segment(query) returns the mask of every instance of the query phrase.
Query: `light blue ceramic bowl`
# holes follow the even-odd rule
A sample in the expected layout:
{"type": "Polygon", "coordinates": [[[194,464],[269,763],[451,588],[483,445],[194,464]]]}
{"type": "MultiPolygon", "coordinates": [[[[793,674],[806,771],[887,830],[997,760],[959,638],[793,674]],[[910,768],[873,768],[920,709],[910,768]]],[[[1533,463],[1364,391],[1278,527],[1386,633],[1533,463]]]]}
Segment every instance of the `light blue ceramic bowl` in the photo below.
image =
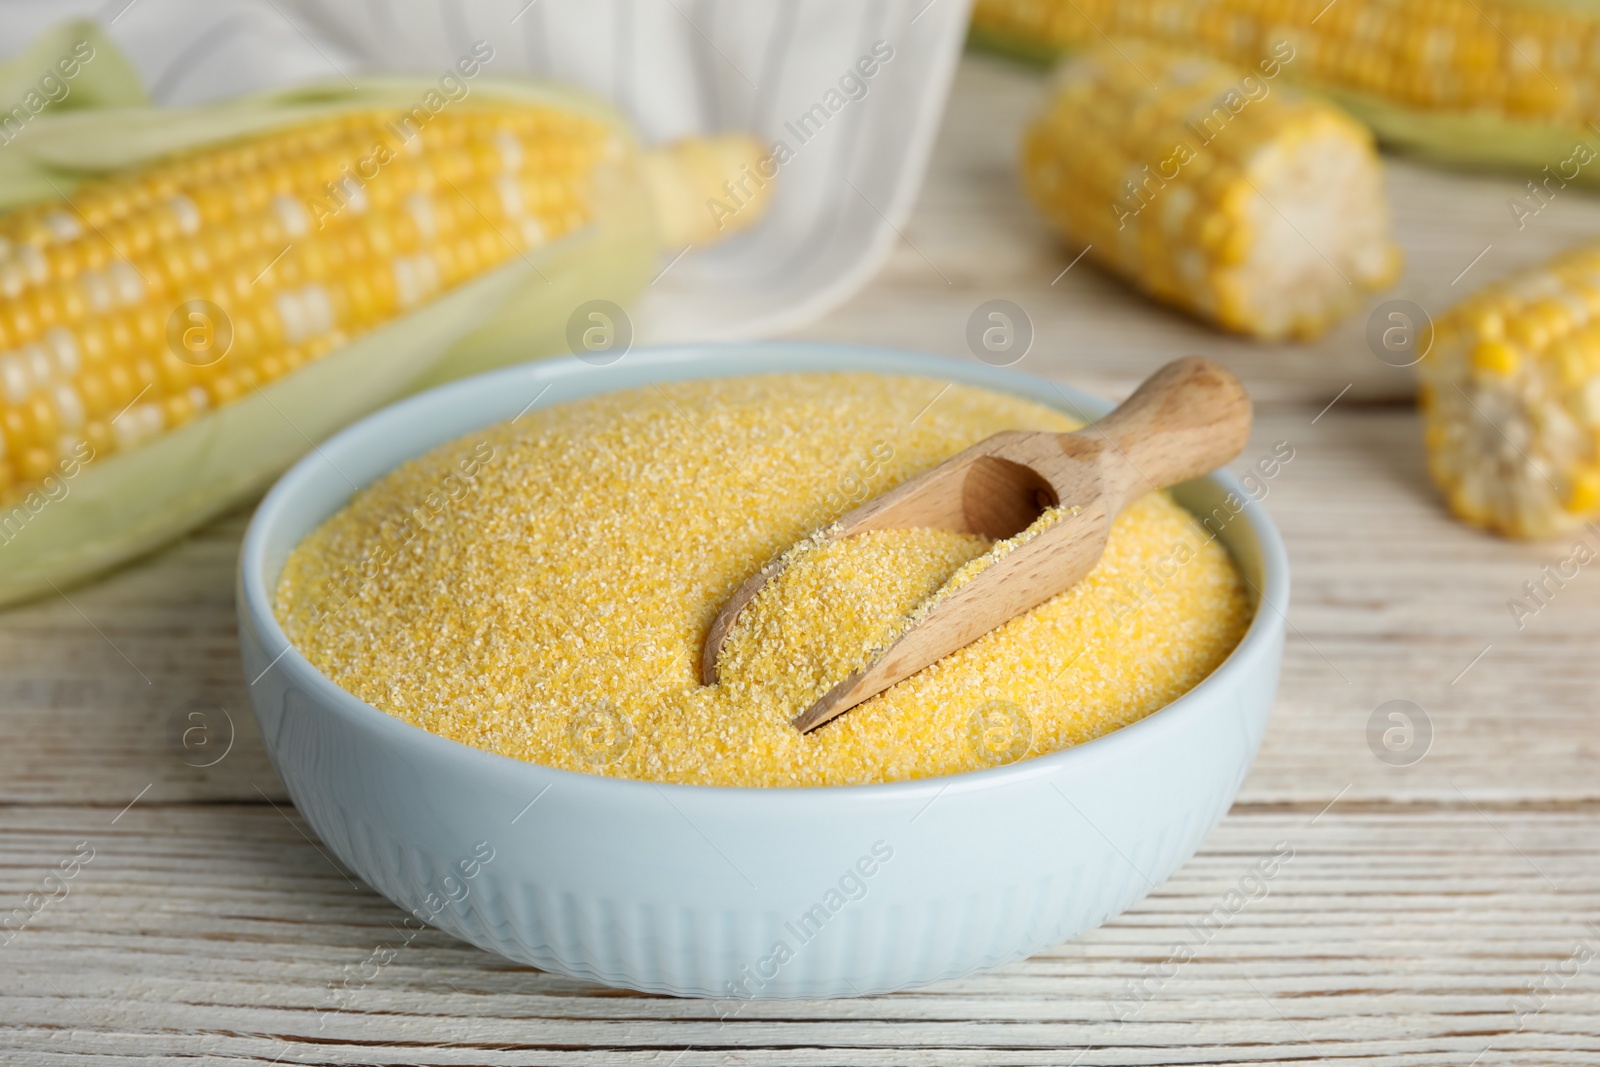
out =
{"type": "MultiPolygon", "coordinates": [[[[739,998],[848,996],[905,989],[1012,961],[1085,932],[1138,901],[1186,861],[1231,805],[1261,740],[1279,674],[1289,583],[1286,555],[1268,516],[1228,474],[1179,486],[1176,499],[1196,513],[1209,514],[1231,493],[1248,503],[1220,534],[1263,601],[1243,642],[1211,677],[1174,703],[1134,725],[1082,746],[971,774],[883,785],[802,789],[746,789],[652,784],[549,769],[457,744],[392,718],[336,687],[291,647],[271,612],[272,592],[288,552],[353,494],[410,457],[524,410],[656,382],[763,372],[848,370],[920,375],[983,386],[1062,407],[1061,392],[1042,379],[977,363],[896,351],[797,343],[685,347],[635,352],[605,368],[566,358],[532,363],[451,384],[385,409],[330,439],[283,477],[257,510],[243,545],[237,598],[245,675],[270,755],[297,807],[331,850],[370,885],[406,910],[475,945],[542,968],[609,984],[671,994],[739,998]]],[[[1071,392],[1083,412],[1099,415],[1106,403],[1071,392]]]]}

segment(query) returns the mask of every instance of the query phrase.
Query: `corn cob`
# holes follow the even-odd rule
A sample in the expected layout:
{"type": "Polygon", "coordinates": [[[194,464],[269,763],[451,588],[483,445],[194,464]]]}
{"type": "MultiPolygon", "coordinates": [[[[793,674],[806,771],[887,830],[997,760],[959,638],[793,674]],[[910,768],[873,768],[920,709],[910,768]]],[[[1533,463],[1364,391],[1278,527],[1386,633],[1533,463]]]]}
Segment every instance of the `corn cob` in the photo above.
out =
{"type": "Polygon", "coordinates": [[[29,206],[0,217],[0,501],[17,498],[65,465],[122,452],[237,400],[475,277],[592,222],[589,190],[598,166],[624,152],[614,126],[585,114],[549,105],[468,106],[438,113],[419,128],[402,111],[363,109],[184,154],[127,173],[89,180],[59,200],[29,206]]]}
{"type": "Polygon", "coordinates": [[[1316,335],[1369,290],[1387,285],[1399,268],[1399,252],[1391,239],[1380,164],[1362,127],[1327,104],[1295,97],[1272,83],[1269,65],[1249,72],[1149,43],[1124,42],[1086,51],[1064,63],[1046,107],[1025,132],[1021,165],[1025,188],[1038,209],[1073,240],[1087,244],[1089,256],[1153,295],[1227,328],[1267,338],[1316,335]]]}
{"type": "Polygon", "coordinates": [[[1558,534],[1600,516],[1600,247],[1591,245],[1564,253],[1542,267],[1520,273],[1473,294],[1435,322],[1432,348],[1422,360],[1419,396],[1430,472],[1461,519],[1512,537],[1535,538],[1558,534]]]}
{"type": "Polygon", "coordinates": [[[1424,111],[1492,114],[1508,118],[1580,128],[1600,116],[1600,21],[1590,15],[1520,0],[1238,0],[976,0],[972,23],[976,35],[1029,51],[1048,52],[1096,42],[1106,35],[1166,42],[1241,65],[1253,65],[1285,41],[1293,50],[1290,78],[1323,88],[1351,92],[1424,111]]]}

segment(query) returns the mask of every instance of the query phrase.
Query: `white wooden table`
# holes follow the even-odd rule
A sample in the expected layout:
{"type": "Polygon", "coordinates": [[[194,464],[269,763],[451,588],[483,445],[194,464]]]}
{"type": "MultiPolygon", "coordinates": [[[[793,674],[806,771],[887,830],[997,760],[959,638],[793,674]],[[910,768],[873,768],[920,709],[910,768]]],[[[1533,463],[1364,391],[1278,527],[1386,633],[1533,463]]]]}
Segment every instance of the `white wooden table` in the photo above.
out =
{"type": "MultiPolygon", "coordinates": [[[[1146,303],[1097,273],[1040,232],[1016,190],[1014,134],[1035,87],[1033,76],[987,59],[966,60],[924,197],[889,268],[864,294],[804,334],[963,354],[965,318],[981,300],[1004,296],[1027,309],[1039,336],[1022,368],[1117,394],[1163,360],[1191,350],[1223,357],[1244,375],[1262,403],[1249,459],[1282,439],[1296,450],[1266,501],[1290,544],[1295,587],[1282,689],[1261,755],[1233,811],[1193,861],[1138,907],[1089,935],[1010,967],[913,993],[851,1001],[726,1004],[608,990],[514,965],[431,930],[417,937],[340,1013],[319,1026],[330,987],[381,945],[398,943],[400,912],[333,863],[306,829],[268,765],[245,698],[232,622],[232,573],[245,511],[110,579],[0,616],[0,912],[21,905],[65,859],[94,854],[0,952],[0,1059],[7,1063],[93,1062],[555,1064],[1040,1064],[1291,1063],[1490,1065],[1600,1064],[1600,698],[1600,575],[1585,570],[1519,633],[1506,602],[1564,547],[1509,545],[1461,528],[1443,514],[1423,472],[1408,376],[1379,363],[1365,347],[1361,317],[1318,345],[1296,349],[1223,339],[1146,303]],[[1415,701],[1432,727],[1426,754],[1406,767],[1380,761],[1368,741],[1368,719],[1388,700],[1415,701]],[[1293,848],[1262,897],[1241,908],[1180,968],[1165,962],[1263,853],[1293,848]],[[183,747],[189,712],[200,712],[217,748],[183,747]]],[[[1398,291],[1435,310],[1466,289],[1600,228],[1600,202],[1571,191],[1518,233],[1504,202],[1521,179],[1453,176],[1396,163],[1391,185],[1410,268],[1398,291]]]]}

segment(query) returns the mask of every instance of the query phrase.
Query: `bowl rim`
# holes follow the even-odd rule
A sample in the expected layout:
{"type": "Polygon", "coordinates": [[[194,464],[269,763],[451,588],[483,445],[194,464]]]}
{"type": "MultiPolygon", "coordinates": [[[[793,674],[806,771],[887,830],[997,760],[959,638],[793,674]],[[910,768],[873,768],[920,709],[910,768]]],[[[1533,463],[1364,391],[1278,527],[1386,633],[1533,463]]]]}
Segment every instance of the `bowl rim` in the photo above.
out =
{"type": "MultiPolygon", "coordinates": [[[[461,771],[523,776],[534,793],[559,783],[574,789],[606,791],[613,799],[667,791],[684,800],[719,798],[766,805],[846,802],[899,805],[924,799],[928,807],[942,795],[1004,788],[1108,760],[1118,760],[1141,745],[1157,744],[1183,720],[1203,714],[1229,684],[1227,675],[1244,670],[1280,638],[1287,622],[1289,567],[1285,545],[1265,508],[1225,469],[1203,477],[1244,502],[1238,515],[1256,539],[1261,561],[1261,586],[1255,589],[1256,610],[1244,636],[1215,669],[1191,689],[1137,721],[1081,744],[990,768],[881,783],[815,786],[727,786],[634,779],[555,768],[451,740],[387,714],[343,689],[309,662],[282,630],[271,607],[275,598],[264,579],[266,542],[306,483],[337,467],[329,456],[368,439],[391,440],[394,425],[462,395],[492,388],[496,383],[556,381],[605,369],[568,355],[531,360],[446,383],[380,408],[316,445],[276,481],[249,520],[239,555],[236,611],[247,618],[263,648],[282,647],[273,660],[247,687],[253,688],[269,671],[284,671],[290,687],[301,689],[320,713],[333,714],[420,759],[458,764],[461,771]]],[[[823,373],[827,370],[761,365],[761,357],[836,359],[848,354],[867,373],[941,376],[1016,395],[1074,414],[1036,395],[1050,388],[1097,418],[1113,405],[1044,376],[914,350],[827,342],[757,341],[664,345],[629,350],[629,362],[651,368],[680,366],[735,352],[752,356],[750,370],[657,377],[546,404],[532,403],[527,410],[645,386],[655,382],[786,373],[823,373]],[[914,368],[874,366],[883,362],[914,364],[914,368]]],[[[401,459],[361,486],[362,490],[406,460],[401,459]]],[[[271,753],[276,739],[263,737],[271,753]]]]}

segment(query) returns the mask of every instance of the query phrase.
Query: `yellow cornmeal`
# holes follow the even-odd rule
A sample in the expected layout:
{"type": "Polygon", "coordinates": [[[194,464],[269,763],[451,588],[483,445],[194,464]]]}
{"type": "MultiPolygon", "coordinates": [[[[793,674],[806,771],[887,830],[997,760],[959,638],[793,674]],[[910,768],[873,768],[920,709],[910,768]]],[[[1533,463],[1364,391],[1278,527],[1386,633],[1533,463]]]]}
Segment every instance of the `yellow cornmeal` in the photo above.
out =
{"type": "Polygon", "coordinates": [[[1001,429],[1072,429],[1058,412],[1017,398],[931,379],[846,373],[758,376],[647,387],[535,411],[433,450],[366,489],[291,553],[277,591],[277,613],[294,644],[338,685],[398,718],[479,748],[567,769],[657,781],[764,786],[870,783],[974,770],[1084,742],[1144,717],[1193,687],[1221,663],[1245,632],[1252,608],[1227,552],[1163,493],[1144,496],[1118,520],[1099,566],[1075,587],[806,736],[788,720],[869,656],[954,574],[967,578],[991,546],[981,537],[928,530],[886,531],[805,548],[742,614],[723,651],[718,686],[699,685],[700,649],[714,613],[745,578],[823,523],[1001,429]]]}

